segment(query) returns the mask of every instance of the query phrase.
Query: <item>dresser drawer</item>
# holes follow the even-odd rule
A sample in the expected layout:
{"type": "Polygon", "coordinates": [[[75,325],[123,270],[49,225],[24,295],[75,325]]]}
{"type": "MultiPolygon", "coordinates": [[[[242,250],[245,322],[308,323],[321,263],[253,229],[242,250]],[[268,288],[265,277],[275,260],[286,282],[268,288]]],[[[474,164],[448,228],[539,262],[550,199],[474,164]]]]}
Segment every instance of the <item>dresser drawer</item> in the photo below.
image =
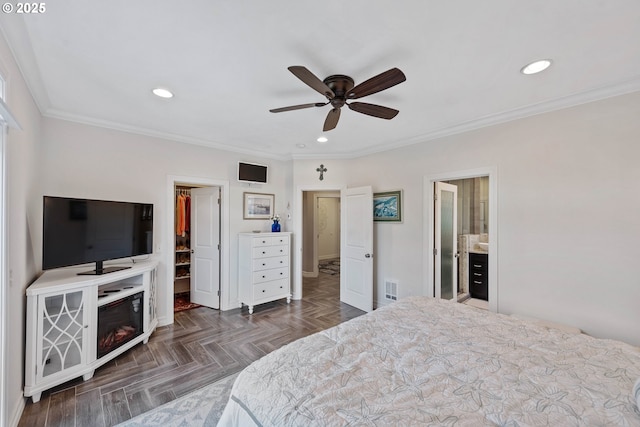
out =
{"type": "Polygon", "coordinates": [[[279,245],[275,246],[270,246],[256,247],[252,249],[252,258],[256,259],[268,257],[283,256],[289,256],[289,245],[279,245]]]}
{"type": "Polygon", "coordinates": [[[258,303],[260,300],[269,299],[275,297],[281,297],[289,295],[289,283],[288,279],[278,280],[257,284],[253,286],[253,300],[258,303]]]}
{"type": "Polygon", "coordinates": [[[278,245],[283,245],[289,243],[288,235],[278,236],[280,237],[269,236],[254,238],[252,242],[252,247],[260,247],[278,245]]]}
{"type": "Polygon", "coordinates": [[[488,255],[486,254],[469,253],[469,271],[476,270],[484,270],[484,271],[488,270],[488,255]]]}
{"type": "Polygon", "coordinates": [[[469,292],[471,297],[484,300],[488,300],[488,287],[486,282],[479,281],[475,280],[470,280],[469,287],[469,292]]]}
{"type": "Polygon", "coordinates": [[[283,267],[289,267],[289,257],[285,255],[285,256],[274,257],[266,258],[259,258],[253,260],[253,271],[257,271],[276,268],[283,267]]]}
{"type": "Polygon", "coordinates": [[[486,283],[488,278],[488,274],[486,270],[484,270],[470,269],[469,274],[469,281],[479,281],[484,282],[486,283]]]}
{"type": "Polygon", "coordinates": [[[289,278],[289,267],[284,267],[280,268],[268,270],[264,270],[257,272],[253,273],[253,283],[259,283],[278,279],[289,278]]]}

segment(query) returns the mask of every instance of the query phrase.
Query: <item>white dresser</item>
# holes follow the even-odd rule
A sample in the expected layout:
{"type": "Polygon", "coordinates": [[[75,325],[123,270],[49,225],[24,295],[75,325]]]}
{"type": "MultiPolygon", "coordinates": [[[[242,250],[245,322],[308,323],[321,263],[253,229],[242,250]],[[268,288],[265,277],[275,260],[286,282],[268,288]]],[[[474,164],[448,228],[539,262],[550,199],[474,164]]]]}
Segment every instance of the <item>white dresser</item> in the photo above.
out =
{"type": "Polygon", "coordinates": [[[272,301],[283,298],[287,298],[287,304],[291,299],[291,283],[290,279],[291,257],[290,245],[291,237],[291,232],[278,232],[274,233],[239,233],[239,299],[241,304],[247,305],[251,315],[255,305],[272,301]]]}

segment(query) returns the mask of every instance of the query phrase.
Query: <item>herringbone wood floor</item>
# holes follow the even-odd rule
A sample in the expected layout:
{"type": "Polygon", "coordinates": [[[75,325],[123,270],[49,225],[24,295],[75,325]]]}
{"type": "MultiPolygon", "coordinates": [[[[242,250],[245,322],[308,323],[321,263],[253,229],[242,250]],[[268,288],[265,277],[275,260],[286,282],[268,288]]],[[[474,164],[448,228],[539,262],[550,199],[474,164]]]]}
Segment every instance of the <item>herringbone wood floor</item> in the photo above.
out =
{"type": "Polygon", "coordinates": [[[115,425],[240,370],[264,355],[292,341],[358,316],[365,312],[339,302],[339,275],[322,274],[316,279],[304,279],[303,300],[293,301],[288,306],[284,300],[256,306],[251,316],[246,308],[222,312],[203,307],[176,313],[174,324],[158,328],[151,337],[147,345],[140,344],[97,370],[91,380],[84,381],[80,378],[43,393],[40,402],[33,404],[29,399],[19,423],[19,427],[57,426],[86,426],[105,427],[115,425]]]}

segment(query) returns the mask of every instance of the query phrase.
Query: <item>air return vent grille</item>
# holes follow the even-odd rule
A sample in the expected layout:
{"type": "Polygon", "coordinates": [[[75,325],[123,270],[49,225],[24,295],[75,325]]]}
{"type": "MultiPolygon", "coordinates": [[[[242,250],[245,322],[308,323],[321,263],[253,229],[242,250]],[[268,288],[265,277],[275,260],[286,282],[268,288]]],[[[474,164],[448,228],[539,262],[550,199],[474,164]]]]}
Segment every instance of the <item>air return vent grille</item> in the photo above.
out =
{"type": "Polygon", "coordinates": [[[397,301],[397,290],[398,284],[396,281],[390,280],[385,280],[385,299],[393,301],[397,301]]]}

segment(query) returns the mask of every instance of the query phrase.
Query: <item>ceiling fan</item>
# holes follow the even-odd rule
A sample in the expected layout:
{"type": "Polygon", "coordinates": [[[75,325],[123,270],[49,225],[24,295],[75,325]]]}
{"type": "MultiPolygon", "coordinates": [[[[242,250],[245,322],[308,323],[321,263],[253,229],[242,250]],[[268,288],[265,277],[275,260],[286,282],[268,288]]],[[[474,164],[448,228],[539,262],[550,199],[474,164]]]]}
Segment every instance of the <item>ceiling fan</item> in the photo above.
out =
{"type": "Polygon", "coordinates": [[[394,68],[373,77],[355,86],[352,78],[345,75],[330,75],[322,81],[304,66],[289,66],[288,70],[310,87],[326,97],[329,102],[310,103],[279,108],[268,110],[275,113],[314,107],[322,107],[329,104],[333,107],[325,119],[323,131],[328,131],[336,128],[340,115],[341,107],[346,105],[353,111],[388,120],[394,118],[399,112],[398,110],[374,104],[359,102],[346,102],[350,100],[357,99],[382,91],[405,81],[406,77],[400,69],[394,68]]]}

